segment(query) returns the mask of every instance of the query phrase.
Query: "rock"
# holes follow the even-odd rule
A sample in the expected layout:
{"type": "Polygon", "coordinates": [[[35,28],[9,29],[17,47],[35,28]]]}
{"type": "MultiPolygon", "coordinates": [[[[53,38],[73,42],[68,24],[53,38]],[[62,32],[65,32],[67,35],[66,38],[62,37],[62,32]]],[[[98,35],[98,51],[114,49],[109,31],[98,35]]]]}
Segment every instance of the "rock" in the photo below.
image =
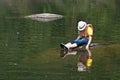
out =
{"type": "Polygon", "coordinates": [[[63,16],[61,15],[49,13],[42,13],[40,14],[36,14],[25,16],[24,18],[35,20],[40,21],[51,21],[63,18],[63,16]]]}

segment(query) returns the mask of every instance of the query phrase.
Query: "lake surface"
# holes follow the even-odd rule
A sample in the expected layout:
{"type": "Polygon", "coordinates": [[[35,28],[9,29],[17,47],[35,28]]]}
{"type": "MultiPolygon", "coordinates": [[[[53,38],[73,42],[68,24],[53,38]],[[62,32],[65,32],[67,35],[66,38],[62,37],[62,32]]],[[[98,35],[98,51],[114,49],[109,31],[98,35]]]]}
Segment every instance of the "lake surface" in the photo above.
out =
{"type": "Polygon", "coordinates": [[[119,76],[120,70],[120,43],[120,17],[119,12],[120,14],[120,4],[119,6],[120,1],[118,0],[63,0],[1,0],[0,3],[0,80],[119,80],[120,78],[120,74],[119,76]],[[103,45],[92,48],[90,50],[92,54],[92,65],[88,70],[84,71],[78,71],[78,63],[80,59],[87,58],[82,56],[89,56],[85,51],[78,51],[71,55],[68,55],[63,58],[63,56],[61,57],[60,47],[59,45],[61,42],[66,43],[76,38],[77,34],[77,22],[80,20],[84,20],[89,23],[92,23],[94,27],[94,35],[93,42],[100,43],[108,43],[108,45],[103,45]],[[23,17],[30,15],[37,14],[42,13],[53,13],[65,16],[64,18],[52,21],[45,22],[36,20],[26,19],[23,17]]]}

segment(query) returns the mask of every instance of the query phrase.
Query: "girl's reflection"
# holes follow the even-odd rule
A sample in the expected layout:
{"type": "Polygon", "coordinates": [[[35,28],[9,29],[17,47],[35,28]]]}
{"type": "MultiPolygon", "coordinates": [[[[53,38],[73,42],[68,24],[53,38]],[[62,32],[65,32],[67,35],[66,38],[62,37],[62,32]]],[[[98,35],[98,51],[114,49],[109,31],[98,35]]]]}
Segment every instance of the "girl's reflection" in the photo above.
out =
{"type": "Polygon", "coordinates": [[[73,50],[69,51],[61,50],[60,56],[63,58],[64,58],[68,55],[77,55],[78,56],[77,69],[79,72],[86,71],[90,69],[92,65],[93,59],[92,60],[93,57],[91,52],[88,48],[87,50],[73,50]]]}
{"type": "Polygon", "coordinates": [[[88,50],[90,49],[86,50],[82,52],[77,52],[78,56],[78,61],[77,65],[78,67],[78,71],[81,71],[79,72],[84,71],[85,71],[89,69],[90,69],[90,68],[92,65],[92,54],[90,50],[88,50]]]}

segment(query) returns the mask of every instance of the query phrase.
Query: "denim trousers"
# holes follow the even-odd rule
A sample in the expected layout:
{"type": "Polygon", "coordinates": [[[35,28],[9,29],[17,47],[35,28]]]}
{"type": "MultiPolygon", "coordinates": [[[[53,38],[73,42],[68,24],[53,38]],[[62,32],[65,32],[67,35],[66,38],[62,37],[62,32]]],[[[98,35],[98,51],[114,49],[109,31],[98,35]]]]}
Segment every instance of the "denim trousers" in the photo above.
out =
{"type": "Polygon", "coordinates": [[[88,38],[78,38],[80,39],[76,39],[70,42],[73,43],[71,44],[75,43],[78,45],[76,46],[81,46],[88,43],[88,38]]]}

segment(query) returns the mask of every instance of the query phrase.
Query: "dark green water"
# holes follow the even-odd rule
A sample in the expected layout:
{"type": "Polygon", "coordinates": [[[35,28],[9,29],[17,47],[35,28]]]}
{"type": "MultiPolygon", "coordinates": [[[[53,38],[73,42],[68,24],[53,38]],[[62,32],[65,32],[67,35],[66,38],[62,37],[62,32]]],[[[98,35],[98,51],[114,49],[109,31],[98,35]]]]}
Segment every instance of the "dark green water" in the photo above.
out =
{"type": "Polygon", "coordinates": [[[1,0],[0,3],[0,80],[119,80],[120,78],[120,67],[119,69],[120,63],[120,48],[120,26],[119,28],[120,22],[120,17],[119,0],[64,0],[1,0]],[[76,28],[78,20],[84,20],[88,22],[93,24],[95,30],[93,42],[107,43],[111,43],[109,45],[101,46],[91,49],[91,51],[93,55],[93,64],[89,71],[82,72],[78,72],[77,69],[78,56],[76,55],[72,56],[68,56],[63,59],[60,56],[60,51],[59,44],[62,42],[66,43],[67,42],[77,37],[77,28],[76,28]],[[22,18],[27,15],[43,13],[45,12],[59,14],[64,16],[64,18],[59,20],[47,22],[41,22],[33,20],[22,18]]]}

